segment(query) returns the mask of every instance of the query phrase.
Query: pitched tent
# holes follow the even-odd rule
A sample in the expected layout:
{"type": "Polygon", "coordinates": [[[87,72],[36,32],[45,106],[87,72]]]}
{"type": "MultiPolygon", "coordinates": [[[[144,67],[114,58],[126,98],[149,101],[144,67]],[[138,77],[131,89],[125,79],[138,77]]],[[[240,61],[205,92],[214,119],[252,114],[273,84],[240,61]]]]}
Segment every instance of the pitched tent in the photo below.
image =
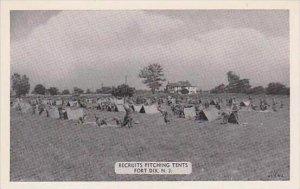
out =
{"type": "Polygon", "coordinates": [[[234,113],[231,113],[228,118],[228,123],[238,124],[238,119],[234,113]]]}
{"type": "Polygon", "coordinates": [[[53,118],[59,119],[60,117],[59,112],[57,108],[49,108],[51,109],[47,110],[47,116],[53,118]]]}
{"type": "Polygon", "coordinates": [[[215,99],[213,99],[212,101],[211,99],[210,105],[217,105],[218,103],[219,102],[215,99]]]}
{"type": "Polygon", "coordinates": [[[64,104],[63,103],[63,101],[61,100],[56,100],[55,103],[57,106],[60,105],[64,104]]]}
{"type": "Polygon", "coordinates": [[[115,104],[118,105],[123,105],[124,103],[124,99],[115,99],[115,104]]]}
{"type": "Polygon", "coordinates": [[[69,101],[67,104],[67,106],[72,106],[70,107],[78,106],[78,101],[69,101]]]}
{"type": "Polygon", "coordinates": [[[186,119],[192,119],[196,117],[196,114],[195,107],[192,107],[188,108],[184,108],[184,114],[186,119]]]}
{"type": "Polygon", "coordinates": [[[86,103],[92,104],[93,103],[93,99],[86,99],[86,103]]]}
{"type": "Polygon", "coordinates": [[[172,104],[176,104],[176,99],[174,98],[172,98],[171,101],[172,104]]]}
{"type": "Polygon", "coordinates": [[[126,112],[123,106],[124,105],[116,104],[115,107],[115,111],[120,112],[126,112]]]}
{"type": "Polygon", "coordinates": [[[32,99],[31,101],[30,99],[30,104],[35,105],[38,103],[36,99],[32,99]]]}
{"type": "Polygon", "coordinates": [[[159,111],[158,111],[156,106],[155,105],[151,105],[147,106],[143,105],[140,110],[140,113],[153,114],[159,113],[159,111]]]}
{"type": "Polygon", "coordinates": [[[219,110],[215,108],[206,108],[208,109],[204,109],[198,114],[200,114],[201,120],[212,121],[216,120],[219,116],[219,110]]]}
{"type": "Polygon", "coordinates": [[[139,112],[140,112],[140,111],[142,107],[142,105],[133,105],[134,111],[139,112]]]}
{"type": "Polygon", "coordinates": [[[250,101],[248,100],[244,100],[246,101],[242,101],[240,104],[240,106],[248,107],[250,105],[250,101]]]}
{"type": "Polygon", "coordinates": [[[19,108],[20,106],[20,110],[22,113],[26,113],[33,110],[32,109],[32,108],[30,104],[29,103],[21,102],[20,101],[20,105],[19,108]]]}
{"type": "Polygon", "coordinates": [[[44,100],[43,99],[42,104],[47,105],[49,104],[49,100],[44,100]]]}
{"type": "Polygon", "coordinates": [[[66,111],[67,115],[67,119],[70,120],[78,120],[84,117],[84,113],[83,108],[73,109],[67,108],[66,111]]]}

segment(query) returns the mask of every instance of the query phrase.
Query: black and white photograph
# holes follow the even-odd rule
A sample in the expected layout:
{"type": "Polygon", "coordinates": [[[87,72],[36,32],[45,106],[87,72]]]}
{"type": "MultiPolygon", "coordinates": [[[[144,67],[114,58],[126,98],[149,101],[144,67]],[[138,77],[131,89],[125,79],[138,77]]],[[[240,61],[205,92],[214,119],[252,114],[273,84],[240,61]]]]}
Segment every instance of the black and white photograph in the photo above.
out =
{"type": "Polygon", "coordinates": [[[290,11],[285,9],[148,9],[112,10],[10,10],[10,74],[10,97],[9,164],[9,181],[13,182],[128,181],[287,181],[291,179],[290,78],[290,11]]]}

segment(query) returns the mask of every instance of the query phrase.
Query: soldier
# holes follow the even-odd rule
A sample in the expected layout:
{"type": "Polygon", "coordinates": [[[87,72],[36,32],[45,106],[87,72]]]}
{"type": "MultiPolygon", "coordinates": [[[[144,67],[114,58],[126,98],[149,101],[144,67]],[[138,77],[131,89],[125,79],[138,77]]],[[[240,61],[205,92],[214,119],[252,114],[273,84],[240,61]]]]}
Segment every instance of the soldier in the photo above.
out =
{"type": "Polygon", "coordinates": [[[132,127],[133,117],[132,119],[133,109],[129,107],[134,104],[131,102],[133,101],[128,101],[128,104],[124,104],[123,106],[126,112],[125,116],[124,117],[123,124],[122,122],[121,127],[123,127],[127,125],[128,125],[129,128],[132,127]]]}
{"type": "Polygon", "coordinates": [[[169,118],[168,117],[168,112],[163,108],[161,104],[159,104],[158,108],[157,108],[159,112],[163,115],[164,119],[164,121],[166,124],[170,122],[169,118]]]}
{"type": "Polygon", "coordinates": [[[232,105],[232,109],[231,107],[232,112],[238,121],[238,113],[239,107],[238,109],[237,103],[234,102],[232,105]]]}

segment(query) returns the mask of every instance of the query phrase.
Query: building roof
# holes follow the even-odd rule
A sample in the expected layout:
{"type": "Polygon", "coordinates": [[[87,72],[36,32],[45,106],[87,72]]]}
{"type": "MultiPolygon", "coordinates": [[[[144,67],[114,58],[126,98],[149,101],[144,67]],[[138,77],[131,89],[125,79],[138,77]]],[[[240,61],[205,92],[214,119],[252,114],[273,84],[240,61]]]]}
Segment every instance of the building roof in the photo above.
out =
{"type": "Polygon", "coordinates": [[[178,87],[193,87],[190,83],[189,81],[179,81],[175,83],[168,83],[167,86],[178,87]]]}

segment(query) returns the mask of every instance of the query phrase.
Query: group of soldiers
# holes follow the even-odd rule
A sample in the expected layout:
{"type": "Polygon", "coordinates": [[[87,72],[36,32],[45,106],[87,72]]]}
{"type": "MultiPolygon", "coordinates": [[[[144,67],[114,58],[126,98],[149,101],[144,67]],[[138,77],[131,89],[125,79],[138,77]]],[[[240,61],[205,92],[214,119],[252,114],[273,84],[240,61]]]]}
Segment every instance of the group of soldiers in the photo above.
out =
{"type": "MultiPolygon", "coordinates": [[[[222,123],[227,123],[230,116],[234,116],[237,121],[239,117],[238,113],[241,107],[234,96],[225,100],[219,97],[215,99],[209,101],[208,99],[203,100],[199,98],[191,101],[185,99],[186,103],[179,103],[184,100],[176,98],[169,97],[165,99],[161,98],[156,98],[150,99],[152,103],[157,103],[157,109],[161,114],[166,124],[170,123],[170,116],[165,105],[170,106],[172,113],[179,118],[184,118],[184,108],[191,105],[190,102],[195,107],[196,113],[196,119],[201,119],[201,114],[198,113],[202,110],[206,109],[212,106],[221,111],[221,107],[225,102],[227,107],[230,107],[230,112],[228,113],[224,112],[220,113],[223,121],[222,123]]],[[[124,103],[122,106],[124,107],[125,113],[123,120],[116,117],[114,117],[112,121],[115,121],[117,126],[118,124],[121,128],[126,126],[130,128],[133,126],[133,116],[135,100],[131,98],[124,98],[124,103]]],[[[43,99],[37,99],[30,102],[33,107],[33,113],[41,115],[44,111],[48,114],[47,109],[53,105],[43,103],[43,99]]],[[[270,106],[265,98],[261,98],[259,101],[259,106],[254,105],[252,98],[249,96],[247,100],[249,104],[248,103],[248,108],[255,110],[259,110],[263,111],[267,110],[270,106]]],[[[116,104],[106,100],[104,100],[97,104],[97,110],[106,111],[114,111],[116,108],[116,104]]],[[[63,105],[57,107],[61,118],[66,118],[66,113],[65,109],[63,105]]],[[[95,117],[98,126],[107,125],[107,118],[100,119],[99,117],[95,117]]],[[[278,101],[273,97],[271,106],[273,111],[277,111],[278,101]]],[[[86,108],[86,102],[81,99],[75,99],[78,103],[79,107],[86,108]]],[[[280,108],[284,107],[282,103],[280,103],[280,108]]],[[[84,123],[84,118],[82,118],[81,122],[84,123]]],[[[148,104],[151,102],[149,100],[148,104]]]]}

